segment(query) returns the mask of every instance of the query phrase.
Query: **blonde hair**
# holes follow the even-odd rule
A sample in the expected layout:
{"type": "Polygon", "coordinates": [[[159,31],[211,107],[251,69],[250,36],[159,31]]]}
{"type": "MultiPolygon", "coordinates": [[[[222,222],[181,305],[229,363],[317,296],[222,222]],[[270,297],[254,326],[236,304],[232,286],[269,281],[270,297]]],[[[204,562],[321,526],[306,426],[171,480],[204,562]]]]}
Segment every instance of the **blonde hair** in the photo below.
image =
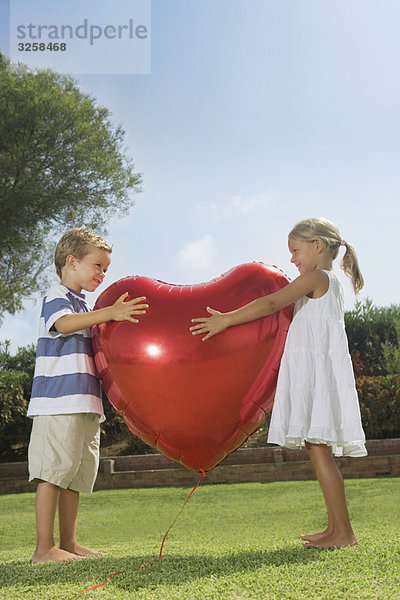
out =
{"type": "Polygon", "coordinates": [[[62,269],[66,263],[67,256],[72,255],[80,260],[90,252],[90,246],[99,248],[109,253],[113,252],[111,246],[103,239],[95,233],[84,226],[77,228],[73,228],[66,232],[60,239],[56,247],[55,254],[55,265],[57,274],[61,279],[62,273],[62,269]]]}
{"type": "Polygon", "coordinates": [[[340,246],[345,246],[346,250],[341,263],[341,267],[350,278],[356,295],[364,286],[364,280],[360,270],[356,253],[353,247],[347,242],[342,239],[338,229],[332,222],[322,217],[304,219],[295,225],[289,234],[289,238],[295,238],[311,242],[317,239],[321,239],[324,245],[330,252],[333,260],[337,257],[340,246]]]}

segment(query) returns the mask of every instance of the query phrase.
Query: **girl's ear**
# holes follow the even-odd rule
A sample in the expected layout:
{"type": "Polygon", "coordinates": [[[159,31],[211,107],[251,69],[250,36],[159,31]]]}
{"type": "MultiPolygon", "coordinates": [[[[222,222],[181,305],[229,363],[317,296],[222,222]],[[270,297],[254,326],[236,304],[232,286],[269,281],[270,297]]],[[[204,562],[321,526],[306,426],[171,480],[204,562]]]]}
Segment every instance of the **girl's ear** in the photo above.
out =
{"type": "Polygon", "coordinates": [[[319,253],[323,252],[324,248],[325,248],[324,243],[321,238],[316,238],[314,241],[316,245],[317,252],[319,253]]]}

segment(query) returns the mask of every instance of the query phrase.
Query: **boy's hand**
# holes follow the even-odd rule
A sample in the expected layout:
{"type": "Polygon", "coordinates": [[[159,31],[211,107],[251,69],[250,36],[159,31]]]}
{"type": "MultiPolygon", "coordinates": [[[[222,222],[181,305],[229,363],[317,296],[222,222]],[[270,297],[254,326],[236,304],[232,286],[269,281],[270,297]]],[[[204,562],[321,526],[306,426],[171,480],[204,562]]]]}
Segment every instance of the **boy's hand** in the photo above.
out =
{"type": "Polygon", "coordinates": [[[116,302],[111,306],[111,320],[118,321],[129,321],[133,323],[137,323],[140,321],[132,316],[135,315],[141,315],[146,314],[146,309],[150,306],[142,301],[146,301],[146,297],[138,297],[132,300],[124,300],[129,296],[128,291],[120,296],[116,302]]]}
{"type": "Polygon", "coordinates": [[[191,332],[192,330],[192,335],[200,335],[206,333],[207,335],[201,339],[204,341],[221,332],[229,326],[229,319],[227,314],[220,312],[209,307],[207,307],[207,311],[212,315],[209,317],[195,318],[190,321],[193,323],[199,323],[189,328],[191,332]]]}

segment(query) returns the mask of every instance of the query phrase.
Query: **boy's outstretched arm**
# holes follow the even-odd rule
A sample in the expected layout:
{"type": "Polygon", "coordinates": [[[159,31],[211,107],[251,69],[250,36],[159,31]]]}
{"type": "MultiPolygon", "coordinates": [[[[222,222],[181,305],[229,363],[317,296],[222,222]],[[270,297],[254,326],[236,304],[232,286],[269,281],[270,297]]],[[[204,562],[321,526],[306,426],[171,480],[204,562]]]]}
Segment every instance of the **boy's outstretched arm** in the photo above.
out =
{"type": "Polygon", "coordinates": [[[139,323],[138,319],[134,318],[134,315],[144,315],[149,305],[145,303],[146,297],[139,297],[132,300],[124,301],[128,295],[127,291],[111,306],[88,312],[80,313],[75,313],[63,316],[56,320],[54,325],[58,332],[65,335],[74,333],[80,330],[109,321],[129,321],[133,323],[139,323]]]}

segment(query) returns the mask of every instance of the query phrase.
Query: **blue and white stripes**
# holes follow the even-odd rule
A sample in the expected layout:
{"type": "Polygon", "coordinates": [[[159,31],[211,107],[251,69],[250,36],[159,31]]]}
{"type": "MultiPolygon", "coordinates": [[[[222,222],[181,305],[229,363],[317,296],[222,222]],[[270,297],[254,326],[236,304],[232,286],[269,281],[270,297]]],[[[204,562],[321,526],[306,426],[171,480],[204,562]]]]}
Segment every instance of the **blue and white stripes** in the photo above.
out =
{"type": "Polygon", "coordinates": [[[100,385],[94,362],[90,328],[79,331],[73,334],[65,335],[59,334],[53,324],[61,317],[68,314],[85,312],[89,310],[83,294],[78,293],[63,285],[59,284],[50,289],[44,299],[40,318],[39,335],[34,377],[31,398],[27,413],[30,417],[47,414],[66,414],[86,412],[91,412],[103,415],[100,385]]]}

